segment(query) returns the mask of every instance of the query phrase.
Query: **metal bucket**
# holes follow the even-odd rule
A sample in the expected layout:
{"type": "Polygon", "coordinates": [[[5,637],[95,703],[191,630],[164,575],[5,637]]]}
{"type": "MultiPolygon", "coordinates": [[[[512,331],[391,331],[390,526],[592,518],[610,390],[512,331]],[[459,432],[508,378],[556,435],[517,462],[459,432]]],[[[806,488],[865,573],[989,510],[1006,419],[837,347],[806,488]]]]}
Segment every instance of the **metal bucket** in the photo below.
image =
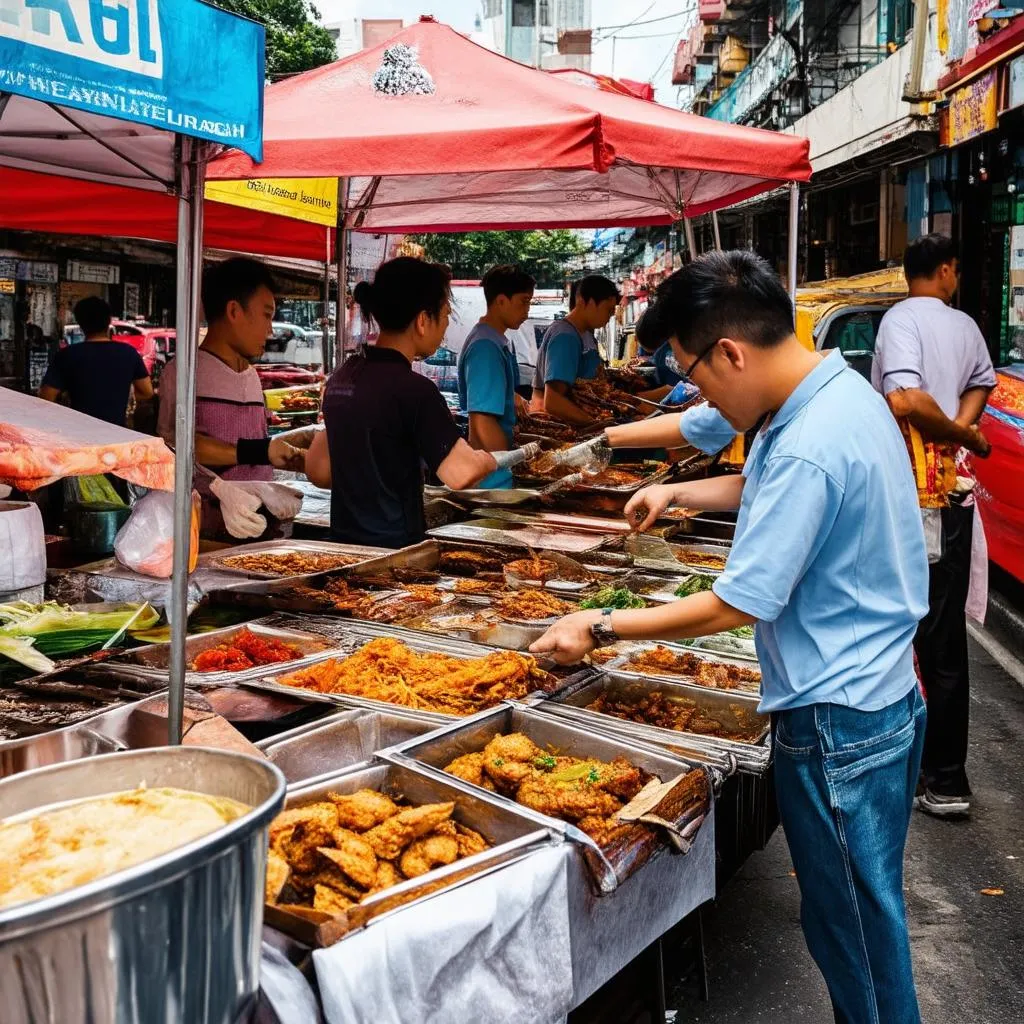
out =
{"type": "Polygon", "coordinates": [[[113,552],[117,533],[127,520],[132,510],[128,506],[109,503],[95,503],[90,505],[78,504],[72,506],[67,517],[68,528],[74,550],[83,555],[105,556],[113,552]]]}
{"type": "Polygon", "coordinates": [[[284,802],[285,779],[273,765],[245,755],[198,748],[176,747],[117,753],[70,762],[20,774],[0,783],[0,819],[65,801],[95,797],[138,787],[175,787],[238,800],[253,810],[214,833],[137,866],[47,898],[0,910],[0,985],[4,1005],[0,1016],[5,1024],[33,1024],[40,1021],[85,1024],[235,1024],[258,992],[268,824],[284,802]]]}

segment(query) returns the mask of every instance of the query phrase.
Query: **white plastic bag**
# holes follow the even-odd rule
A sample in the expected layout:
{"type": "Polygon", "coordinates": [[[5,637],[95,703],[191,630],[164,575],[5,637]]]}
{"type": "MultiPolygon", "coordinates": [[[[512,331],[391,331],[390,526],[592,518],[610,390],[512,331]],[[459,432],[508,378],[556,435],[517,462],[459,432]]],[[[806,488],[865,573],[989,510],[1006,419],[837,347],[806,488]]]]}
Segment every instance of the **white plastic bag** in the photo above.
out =
{"type": "MultiPolygon", "coordinates": [[[[142,574],[158,578],[170,578],[173,571],[173,540],[174,494],[162,491],[151,491],[137,502],[129,518],[119,531],[115,539],[114,553],[118,561],[126,567],[142,574]]],[[[190,538],[189,571],[196,569],[199,551],[200,495],[193,490],[190,538]]]]}

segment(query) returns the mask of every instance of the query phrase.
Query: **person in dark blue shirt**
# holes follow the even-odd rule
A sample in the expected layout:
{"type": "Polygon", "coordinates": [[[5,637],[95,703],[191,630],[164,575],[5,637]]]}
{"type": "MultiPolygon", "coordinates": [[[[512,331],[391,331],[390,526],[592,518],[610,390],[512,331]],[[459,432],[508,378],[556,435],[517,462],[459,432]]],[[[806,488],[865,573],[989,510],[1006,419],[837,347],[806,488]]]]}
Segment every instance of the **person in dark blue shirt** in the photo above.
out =
{"type": "Polygon", "coordinates": [[[154,396],[152,381],[138,352],[129,344],[113,341],[110,336],[111,312],[107,302],[97,297],[87,297],[74,306],[74,315],[85,336],[85,341],[58,351],[48,368],[38,395],[45,400],[57,402],[62,394],[67,394],[71,408],[117,426],[125,426],[129,399],[133,390],[137,403],[150,403],[154,396]]]}
{"type": "MultiPolygon", "coordinates": [[[[515,393],[520,374],[514,348],[504,332],[518,329],[528,317],[535,284],[531,276],[513,266],[496,266],[488,270],[481,282],[487,303],[487,312],[469,333],[458,358],[458,389],[461,409],[469,416],[469,443],[476,449],[490,452],[512,450],[518,403],[526,403],[515,393]]],[[[512,472],[504,467],[479,482],[480,488],[508,488],[513,486],[512,472]]]]}

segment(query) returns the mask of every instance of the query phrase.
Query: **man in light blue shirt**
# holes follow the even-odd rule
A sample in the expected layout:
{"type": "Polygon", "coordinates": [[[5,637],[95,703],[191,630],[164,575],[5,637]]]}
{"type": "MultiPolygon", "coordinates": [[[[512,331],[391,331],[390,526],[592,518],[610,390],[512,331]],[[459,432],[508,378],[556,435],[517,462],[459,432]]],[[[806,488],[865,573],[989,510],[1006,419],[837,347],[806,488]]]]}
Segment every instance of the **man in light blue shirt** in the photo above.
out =
{"type": "MultiPolygon", "coordinates": [[[[919,1022],[902,891],[903,852],[924,740],[925,709],[916,685],[911,645],[918,621],[927,612],[928,566],[915,489],[903,439],[882,398],[835,353],[827,357],[803,348],[794,334],[791,301],[770,266],[750,252],[709,253],[661,284],[656,300],[681,364],[709,401],[704,426],[711,426],[715,409],[737,433],[762,423],[741,475],[643,489],[626,505],[626,516],[641,530],[653,524],[670,503],[705,509],[739,509],[734,546],[714,589],[659,608],[575,613],[555,625],[531,648],[567,662],[612,639],[674,639],[704,635],[754,622],[763,677],[761,709],[772,715],[778,804],[802,893],[802,923],[809,948],[826,981],[837,1021],[919,1022]]],[[[687,430],[678,418],[664,427],[687,430]]]]}
{"type": "Polygon", "coordinates": [[[575,381],[595,379],[602,365],[593,332],[605,326],[614,314],[621,297],[613,281],[599,275],[590,275],[575,283],[571,292],[571,311],[567,317],[554,323],[546,332],[539,348],[533,382],[533,408],[571,424],[584,425],[592,422],[592,416],[572,401],[572,387],[575,381]]]}
{"type": "MultiPolygon", "coordinates": [[[[518,329],[528,317],[535,283],[531,276],[513,266],[494,266],[487,272],[481,282],[487,304],[487,312],[469,333],[459,354],[457,368],[460,408],[469,417],[469,442],[472,447],[489,452],[513,449],[517,413],[519,368],[513,346],[505,331],[518,329]]],[[[509,488],[514,484],[510,469],[500,469],[480,481],[480,489],[509,488]]]]}

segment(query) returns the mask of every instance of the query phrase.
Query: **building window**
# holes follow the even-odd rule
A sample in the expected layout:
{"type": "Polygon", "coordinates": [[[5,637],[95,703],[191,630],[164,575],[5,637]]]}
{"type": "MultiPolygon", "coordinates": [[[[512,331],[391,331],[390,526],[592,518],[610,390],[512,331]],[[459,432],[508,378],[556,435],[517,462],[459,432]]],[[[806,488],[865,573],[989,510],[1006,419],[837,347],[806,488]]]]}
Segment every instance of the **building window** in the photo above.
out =
{"type": "Polygon", "coordinates": [[[485,0],[484,9],[485,17],[489,18],[500,17],[503,13],[503,0],[485,0]]]}
{"type": "Polygon", "coordinates": [[[539,24],[543,27],[550,27],[551,23],[550,0],[539,0],[539,24]]]}
{"type": "Polygon", "coordinates": [[[512,13],[512,26],[515,28],[531,28],[535,27],[536,0],[513,0],[512,13]]]}

